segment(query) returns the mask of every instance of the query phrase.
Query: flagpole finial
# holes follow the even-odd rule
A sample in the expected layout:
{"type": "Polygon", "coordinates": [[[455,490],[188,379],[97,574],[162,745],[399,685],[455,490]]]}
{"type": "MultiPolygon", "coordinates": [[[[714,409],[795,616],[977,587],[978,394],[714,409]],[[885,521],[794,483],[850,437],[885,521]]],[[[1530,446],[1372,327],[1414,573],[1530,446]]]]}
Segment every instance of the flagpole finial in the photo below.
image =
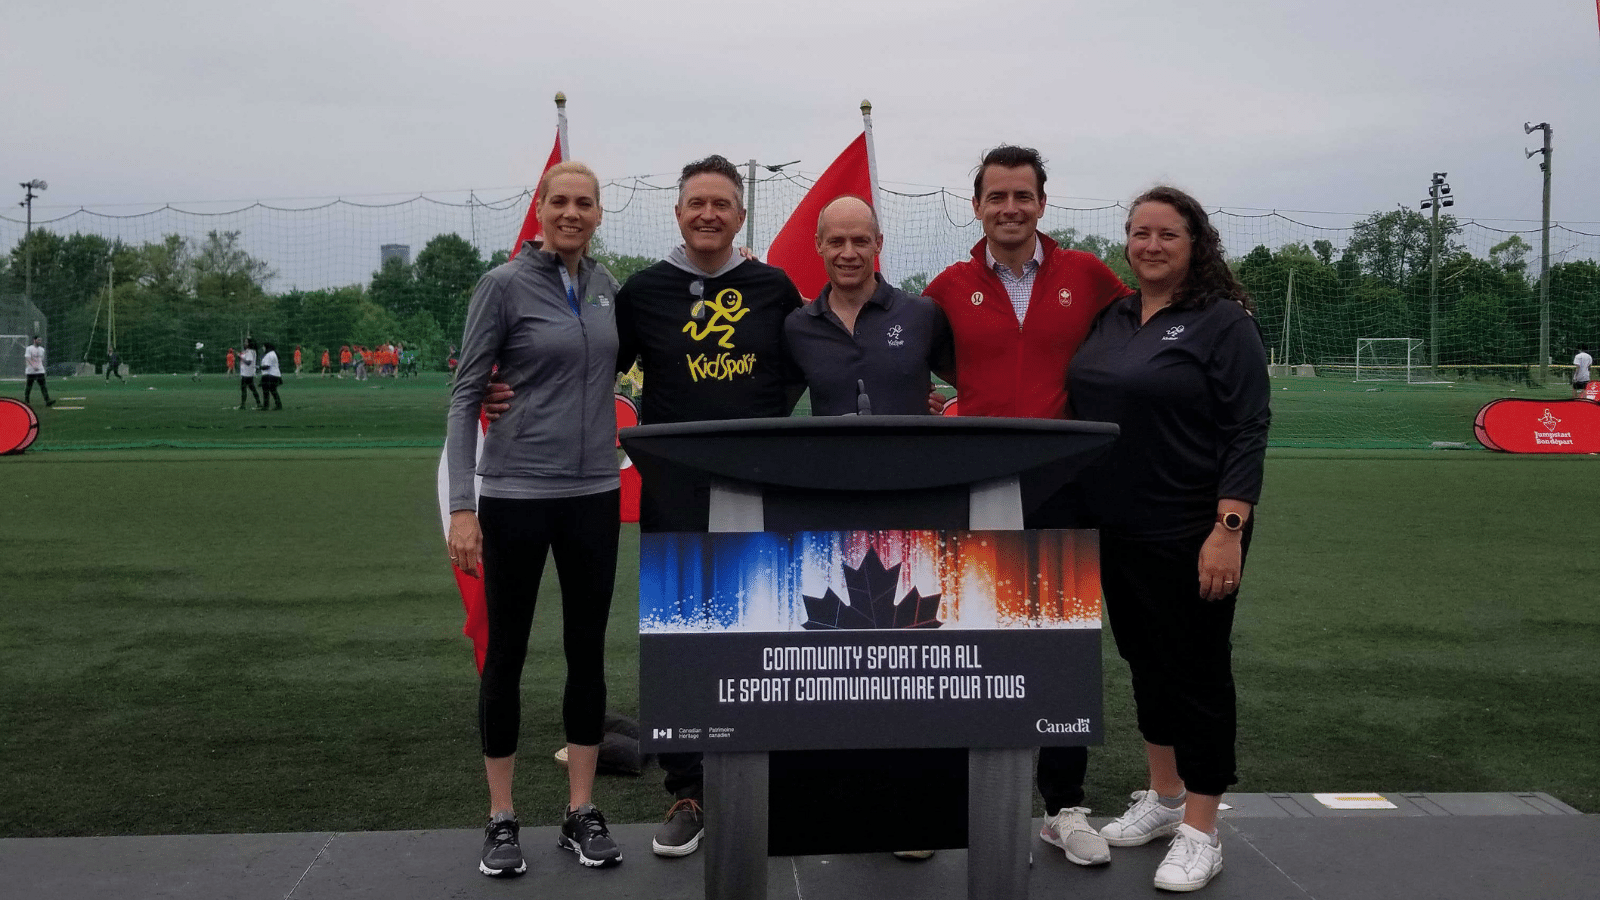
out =
{"type": "Polygon", "coordinates": [[[558,91],[554,98],[556,106],[560,109],[564,109],[567,101],[566,95],[562,92],[558,91]]]}
{"type": "Polygon", "coordinates": [[[864,98],[860,106],[861,111],[863,115],[870,115],[872,110],[872,105],[870,101],[864,98]]]}

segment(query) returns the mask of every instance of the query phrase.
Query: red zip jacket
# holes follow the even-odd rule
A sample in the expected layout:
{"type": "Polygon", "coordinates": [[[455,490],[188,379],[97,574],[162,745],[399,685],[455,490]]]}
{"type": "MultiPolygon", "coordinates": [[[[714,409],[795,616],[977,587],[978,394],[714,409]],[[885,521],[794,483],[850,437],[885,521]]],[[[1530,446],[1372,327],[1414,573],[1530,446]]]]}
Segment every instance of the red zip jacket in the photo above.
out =
{"type": "Polygon", "coordinates": [[[1132,293],[1104,263],[1089,253],[1064,249],[1042,232],[1037,235],[1044,248],[1044,258],[1036,274],[1025,320],[1019,325],[1004,285],[985,261],[986,240],[980,240],[972,250],[972,259],[951,265],[930,283],[925,291],[948,316],[955,340],[959,405],[961,415],[1066,419],[1068,364],[1099,312],[1117,299],[1132,293]]]}

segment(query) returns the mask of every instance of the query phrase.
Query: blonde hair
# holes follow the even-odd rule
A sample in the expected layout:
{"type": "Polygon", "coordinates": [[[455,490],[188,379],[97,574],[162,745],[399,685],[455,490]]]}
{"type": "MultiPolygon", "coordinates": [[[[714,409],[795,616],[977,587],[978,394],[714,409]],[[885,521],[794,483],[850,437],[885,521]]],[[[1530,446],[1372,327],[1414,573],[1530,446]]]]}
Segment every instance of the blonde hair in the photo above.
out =
{"type": "Polygon", "coordinates": [[[547,198],[549,184],[556,176],[571,174],[587,177],[594,185],[594,201],[599,204],[599,184],[597,176],[586,164],[578,161],[565,161],[552,166],[546,170],[539,182],[537,190],[541,207],[547,198]]]}

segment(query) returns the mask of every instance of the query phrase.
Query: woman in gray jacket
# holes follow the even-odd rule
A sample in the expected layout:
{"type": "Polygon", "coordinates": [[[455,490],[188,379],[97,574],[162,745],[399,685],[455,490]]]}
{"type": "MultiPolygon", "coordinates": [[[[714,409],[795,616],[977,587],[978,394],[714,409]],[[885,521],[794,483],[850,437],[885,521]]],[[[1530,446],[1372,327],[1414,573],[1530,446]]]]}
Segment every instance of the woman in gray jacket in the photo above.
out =
{"type": "Polygon", "coordinates": [[[525,872],[511,792],[520,715],[520,680],[546,555],[553,553],[561,588],[567,673],[562,710],[568,750],[569,799],[559,842],[588,867],[619,863],[620,851],[591,799],[606,700],[603,666],[604,641],[616,567],[620,486],[615,446],[614,369],[618,341],[614,318],[615,278],[585,253],[602,216],[597,177],[582,163],[566,162],[547,170],[538,188],[537,214],[545,243],[526,242],[511,261],[487,273],[476,286],[469,308],[448,421],[447,451],[452,510],[447,542],[451,561],[467,574],[484,577],[489,638],[480,684],[479,723],[490,796],[489,819],[479,871],[491,876],[513,876],[525,872]],[[491,371],[516,391],[509,410],[480,437],[479,408],[491,371]]]}

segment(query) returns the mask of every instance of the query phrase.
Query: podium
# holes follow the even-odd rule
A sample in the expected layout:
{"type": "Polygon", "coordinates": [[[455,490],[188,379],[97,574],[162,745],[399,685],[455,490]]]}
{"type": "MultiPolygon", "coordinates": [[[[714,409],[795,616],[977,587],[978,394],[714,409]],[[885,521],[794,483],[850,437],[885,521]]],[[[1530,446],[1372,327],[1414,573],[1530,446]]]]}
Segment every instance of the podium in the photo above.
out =
{"type": "MultiPolygon", "coordinates": [[[[710,532],[799,532],[838,529],[920,529],[1021,530],[1025,511],[1035,509],[1116,441],[1117,425],[1095,422],[967,417],[885,416],[728,420],[641,426],[620,431],[621,442],[650,492],[652,484],[709,481],[708,514],[684,509],[685,522],[706,521],[710,532]]],[[[967,846],[969,898],[1027,897],[1033,748],[1045,741],[1015,738],[1004,746],[882,750],[882,740],[807,751],[706,752],[705,896],[710,900],[750,900],[767,897],[767,856],[967,846]],[[892,824],[867,840],[838,822],[866,812],[892,824]],[[875,798],[848,809],[823,801],[829,788],[838,796],[875,798]],[[825,808],[828,818],[807,828],[806,809],[825,808]],[[900,827],[907,821],[932,822],[922,833],[900,827]],[[768,820],[774,801],[781,816],[768,820]]],[[[650,735],[652,683],[641,685],[641,717],[650,735]]],[[[1098,631],[1094,632],[1094,667],[1098,673],[1098,631]]]]}

